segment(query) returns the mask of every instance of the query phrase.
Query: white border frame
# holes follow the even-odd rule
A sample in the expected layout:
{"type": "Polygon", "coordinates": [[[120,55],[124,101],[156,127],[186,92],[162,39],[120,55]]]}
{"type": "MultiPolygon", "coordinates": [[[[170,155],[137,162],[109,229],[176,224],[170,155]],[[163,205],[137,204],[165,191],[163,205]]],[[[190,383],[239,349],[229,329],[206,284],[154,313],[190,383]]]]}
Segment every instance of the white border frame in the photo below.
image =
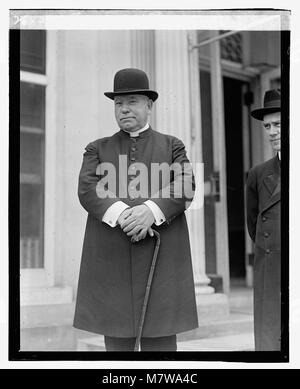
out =
{"type": "MultiPolygon", "coordinates": [[[[291,255],[294,255],[291,273],[292,277],[291,284],[291,337],[290,362],[281,364],[276,363],[252,363],[246,367],[252,369],[256,368],[273,369],[292,369],[299,368],[300,364],[299,344],[300,340],[300,298],[298,277],[299,271],[299,262],[297,258],[296,244],[299,233],[299,202],[300,188],[296,179],[298,172],[297,161],[299,141],[299,131],[292,131],[291,136],[291,155],[293,164],[291,164],[291,202],[293,206],[290,223],[291,255]]],[[[299,22],[300,12],[300,6],[294,1],[270,0],[250,2],[243,3],[231,0],[225,6],[233,8],[243,7],[248,8],[255,7],[272,7],[292,9],[293,17],[291,21],[293,33],[291,40],[291,76],[293,80],[291,84],[291,110],[293,116],[297,111],[300,54],[300,26],[299,22]]],[[[1,44],[0,78],[3,82],[2,97],[4,102],[1,106],[1,116],[5,127],[8,128],[8,107],[7,103],[8,97],[8,18],[9,8],[15,8],[24,9],[24,3],[19,0],[13,0],[9,3],[4,1],[1,8],[1,23],[0,27],[2,35],[1,44]]],[[[0,362],[1,368],[10,369],[20,368],[20,362],[8,360],[8,341],[7,337],[8,325],[7,307],[8,303],[8,260],[3,260],[1,267],[1,301],[0,320],[1,326],[0,341],[2,345],[0,353],[0,362]]],[[[132,361],[22,361],[22,368],[27,369],[52,368],[94,369],[117,368],[132,369],[132,361]]],[[[218,369],[246,369],[244,363],[236,363],[208,361],[147,361],[147,368],[177,368],[218,369]]],[[[2,207],[1,244],[3,258],[8,258],[7,207],[7,189],[4,183],[0,203],[2,207]]],[[[128,10],[134,9],[138,6],[148,9],[173,8],[182,8],[184,4],[166,0],[153,0],[150,5],[142,1],[137,2],[131,0],[125,4],[128,10]]],[[[1,153],[2,161],[1,165],[5,183],[7,182],[8,162],[8,131],[4,132],[1,153]]],[[[47,1],[43,4],[32,1],[26,4],[27,7],[53,8],[70,7],[69,2],[55,0],[51,2],[47,1]]],[[[99,7],[99,3],[93,0],[89,0],[83,4],[81,1],[75,0],[72,4],[73,8],[79,8],[83,6],[87,9],[99,7]]],[[[224,6],[219,0],[201,2],[202,9],[218,9],[224,6]]],[[[124,8],[124,3],[119,0],[109,2],[105,1],[100,6],[108,8],[124,8]]],[[[199,8],[199,2],[195,0],[188,0],[184,5],[186,10],[199,8]]],[[[135,361],[135,368],[145,368],[145,361],[135,361]]]]}

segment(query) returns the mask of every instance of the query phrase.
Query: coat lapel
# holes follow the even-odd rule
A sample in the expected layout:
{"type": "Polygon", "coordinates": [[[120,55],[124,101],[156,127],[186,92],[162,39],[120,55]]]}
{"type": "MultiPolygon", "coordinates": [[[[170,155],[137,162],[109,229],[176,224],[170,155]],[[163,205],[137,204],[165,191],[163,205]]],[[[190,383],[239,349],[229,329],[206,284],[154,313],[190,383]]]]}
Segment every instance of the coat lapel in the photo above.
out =
{"type": "Polygon", "coordinates": [[[274,158],[274,162],[271,167],[266,174],[266,175],[263,180],[264,184],[268,191],[270,195],[270,196],[269,200],[265,206],[262,211],[266,210],[268,208],[280,200],[281,196],[281,180],[280,163],[277,156],[274,158]]]}
{"type": "Polygon", "coordinates": [[[278,185],[279,177],[279,175],[274,172],[269,172],[267,176],[263,179],[264,184],[271,196],[272,196],[274,192],[278,185]]]}

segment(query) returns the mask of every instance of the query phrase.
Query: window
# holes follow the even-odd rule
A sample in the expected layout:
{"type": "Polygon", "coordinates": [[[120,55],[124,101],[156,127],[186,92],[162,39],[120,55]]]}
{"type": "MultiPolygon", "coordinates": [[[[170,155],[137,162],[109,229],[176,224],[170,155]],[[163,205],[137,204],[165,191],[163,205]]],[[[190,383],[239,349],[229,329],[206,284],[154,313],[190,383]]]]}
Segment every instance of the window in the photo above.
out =
{"type": "Polygon", "coordinates": [[[37,30],[21,30],[20,49],[21,82],[20,85],[20,263],[21,269],[35,269],[44,267],[44,180],[45,140],[45,118],[46,68],[45,64],[46,42],[46,35],[45,31],[37,30]],[[38,72],[39,78],[35,77],[38,72]]]}
{"type": "Polygon", "coordinates": [[[27,71],[38,73],[45,74],[46,68],[46,32],[43,30],[21,30],[20,43],[20,59],[21,69],[27,71]]]}
{"type": "MultiPolygon", "coordinates": [[[[242,37],[241,33],[236,33],[234,34],[221,39],[220,43],[221,53],[221,58],[223,59],[242,64],[243,62],[243,44],[242,37]]],[[[229,31],[223,31],[223,30],[219,32],[222,34],[227,32],[229,31]]]]}

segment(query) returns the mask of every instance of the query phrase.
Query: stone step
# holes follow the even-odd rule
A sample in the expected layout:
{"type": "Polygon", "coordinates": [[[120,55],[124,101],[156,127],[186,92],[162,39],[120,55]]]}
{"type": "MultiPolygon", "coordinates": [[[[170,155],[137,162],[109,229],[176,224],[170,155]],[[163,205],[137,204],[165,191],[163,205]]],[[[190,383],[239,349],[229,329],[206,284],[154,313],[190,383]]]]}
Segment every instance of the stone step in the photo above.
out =
{"type": "MultiPolygon", "coordinates": [[[[197,339],[177,342],[177,351],[246,351],[254,351],[254,340],[253,333],[245,333],[241,334],[236,334],[232,335],[222,336],[211,338],[197,339]]],[[[80,339],[77,344],[77,351],[105,351],[104,340],[104,336],[98,336],[85,339],[80,339]]]]}
{"type": "Polygon", "coordinates": [[[229,302],[230,310],[232,311],[236,311],[252,313],[253,311],[253,288],[235,288],[230,292],[229,297],[229,302]]]}
{"type": "Polygon", "coordinates": [[[98,336],[88,338],[78,339],[77,344],[77,351],[105,351],[104,338],[105,337],[100,335],[98,336]]]}
{"type": "MultiPolygon", "coordinates": [[[[237,312],[231,312],[227,317],[212,321],[210,320],[206,322],[205,321],[199,322],[199,327],[196,329],[182,333],[177,335],[178,342],[184,346],[185,344],[190,347],[198,342],[204,347],[206,344],[213,345],[216,337],[220,341],[225,340],[231,337],[242,340],[244,336],[253,337],[253,315],[237,312]]],[[[77,349],[82,351],[89,350],[105,350],[103,336],[94,337],[79,339],[77,343],[77,349]]],[[[238,342],[231,345],[234,347],[239,344],[238,342]]],[[[250,344],[252,343],[248,341],[245,347],[250,344]]],[[[219,345],[223,343],[222,342],[217,344],[219,345]]]]}
{"type": "Polygon", "coordinates": [[[237,351],[254,351],[254,336],[252,332],[247,333],[229,335],[225,336],[219,336],[211,338],[197,339],[192,340],[188,341],[183,341],[179,342],[177,347],[178,351],[237,351]]]}
{"type": "Polygon", "coordinates": [[[73,320],[74,316],[75,302],[65,304],[58,304],[36,305],[29,305],[21,306],[20,313],[20,325],[22,329],[49,327],[58,327],[72,325],[73,320]]]}
{"type": "Polygon", "coordinates": [[[201,323],[201,318],[199,318],[199,327],[191,331],[185,332],[178,335],[178,340],[190,340],[216,337],[247,333],[253,333],[253,315],[249,313],[244,313],[232,311],[227,317],[219,318],[218,320],[210,321],[202,321],[201,323]]]}

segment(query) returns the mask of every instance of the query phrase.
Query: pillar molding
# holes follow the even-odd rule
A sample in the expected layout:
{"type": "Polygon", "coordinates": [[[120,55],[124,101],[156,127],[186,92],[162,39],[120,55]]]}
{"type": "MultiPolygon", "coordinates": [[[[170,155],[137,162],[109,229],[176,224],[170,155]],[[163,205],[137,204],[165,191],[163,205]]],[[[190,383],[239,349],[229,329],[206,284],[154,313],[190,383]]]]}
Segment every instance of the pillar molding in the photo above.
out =
{"type": "MultiPolygon", "coordinates": [[[[186,147],[187,153],[195,171],[196,163],[202,163],[201,127],[199,79],[196,57],[189,55],[188,35],[186,31],[171,31],[157,30],[155,33],[155,47],[156,53],[155,57],[156,81],[156,85],[159,95],[157,102],[157,109],[156,122],[158,131],[176,136],[183,141],[186,147]]],[[[205,248],[204,225],[204,212],[203,205],[193,207],[193,202],[191,208],[186,211],[187,220],[189,228],[191,248],[196,294],[210,294],[214,293],[214,289],[209,285],[210,281],[205,272],[205,248]]],[[[201,170],[197,169],[196,180],[197,187],[200,192],[203,184],[201,170]]]]}
{"type": "MultiPolygon", "coordinates": [[[[213,141],[213,151],[214,171],[220,173],[220,201],[215,203],[216,227],[216,241],[217,263],[217,272],[222,275],[223,281],[223,290],[228,295],[230,287],[229,272],[229,254],[228,231],[226,177],[226,154],[224,114],[223,83],[221,66],[220,39],[210,43],[210,57],[211,79],[211,95],[212,117],[213,141]]],[[[211,38],[218,38],[218,31],[211,31],[211,38]]]]}
{"type": "MultiPolygon", "coordinates": [[[[145,71],[148,76],[149,80],[150,88],[156,90],[155,69],[155,37],[154,30],[133,30],[130,32],[131,54],[131,66],[145,71]]],[[[156,126],[155,120],[156,116],[156,107],[154,103],[151,115],[150,123],[154,129],[156,126]]]]}

